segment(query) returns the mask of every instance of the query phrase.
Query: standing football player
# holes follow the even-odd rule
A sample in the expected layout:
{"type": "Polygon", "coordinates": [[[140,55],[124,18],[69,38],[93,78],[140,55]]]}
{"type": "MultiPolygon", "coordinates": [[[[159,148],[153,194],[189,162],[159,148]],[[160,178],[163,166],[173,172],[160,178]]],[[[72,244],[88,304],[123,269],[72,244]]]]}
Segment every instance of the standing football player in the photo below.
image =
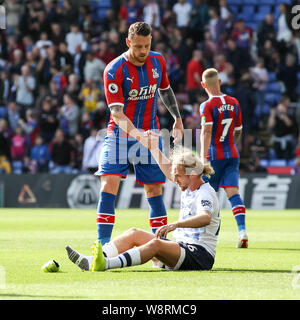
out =
{"type": "MultiPolygon", "coordinates": [[[[162,196],[162,185],[165,181],[165,176],[153,159],[149,150],[141,144],[147,138],[141,132],[149,130],[159,131],[159,123],[157,115],[157,100],[159,95],[168,110],[174,118],[173,133],[174,143],[181,141],[183,134],[183,125],[175,96],[169,82],[166,70],[166,63],[164,57],[158,52],[150,51],[151,45],[151,26],[143,22],[136,22],[129,27],[126,43],[129,49],[121,55],[108,64],[104,71],[104,83],[106,100],[111,113],[110,119],[99,162],[99,170],[93,175],[100,176],[101,188],[97,214],[97,224],[98,238],[102,245],[110,241],[115,219],[115,201],[119,188],[121,178],[125,178],[128,172],[130,161],[133,163],[137,182],[143,185],[150,209],[150,225],[154,234],[158,227],[167,224],[167,216],[162,196]]],[[[159,145],[162,150],[162,140],[159,145]]]]}
{"type": "Polygon", "coordinates": [[[201,160],[205,161],[209,160],[215,172],[215,174],[208,180],[216,191],[223,187],[232,207],[233,214],[237,223],[239,236],[237,246],[237,248],[248,248],[248,237],[246,231],[245,221],[246,209],[244,203],[239,194],[239,153],[236,145],[242,133],[242,118],[240,106],[236,98],[223,94],[220,90],[221,81],[219,78],[217,69],[211,68],[205,70],[202,76],[202,85],[209,97],[207,101],[203,102],[200,106],[201,126],[202,126],[201,135],[201,160]]]}

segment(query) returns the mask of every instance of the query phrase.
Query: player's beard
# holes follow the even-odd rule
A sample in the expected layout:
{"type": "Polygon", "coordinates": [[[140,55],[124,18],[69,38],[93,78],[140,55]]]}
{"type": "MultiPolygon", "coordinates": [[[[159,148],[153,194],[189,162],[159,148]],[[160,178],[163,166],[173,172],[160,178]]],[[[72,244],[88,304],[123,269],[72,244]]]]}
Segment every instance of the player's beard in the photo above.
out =
{"type": "Polygon", "coordinates": [[[148,56],[148,54],[144,55],[146,56],[136,56],[134,57],[136,61],[140,63],[144,63],[146,60],[148,56]]]}

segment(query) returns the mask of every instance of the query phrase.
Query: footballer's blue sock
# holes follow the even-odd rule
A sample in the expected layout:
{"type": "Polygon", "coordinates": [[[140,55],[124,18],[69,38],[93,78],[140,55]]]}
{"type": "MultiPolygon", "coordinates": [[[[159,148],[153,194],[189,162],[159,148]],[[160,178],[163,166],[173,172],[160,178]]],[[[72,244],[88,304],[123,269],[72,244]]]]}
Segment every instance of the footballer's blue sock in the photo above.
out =
{"type": "Polygon", "coordinates": [[[149,218],[151,230],[152,230],[152,233],[155,233],[158,228],[162,226],[167,224],[167,214],[163,200],[163,199],[162,195],[158,196],[152,197],[147,198],[150,208],[149,218]]]}
{"type": "Polygon", "coordinates": [[[238,229],[238,231],[241,231],[246,229],[245,226],[245,221],[246,209],[244,203],[239,194],[237,194],[229,198],[230,204],[231,202],[232,210],[233,214],[237,223],[238,229]]]}
{"type": "Polygon", "coordinates": [[[116,197],[114,194],[103,192],[101,192],[97,210],[97,225],[98,239],[101,243],[103,245],[108,242],[110,241],[111,236],[115,220],[115,201],[116,197]]]}

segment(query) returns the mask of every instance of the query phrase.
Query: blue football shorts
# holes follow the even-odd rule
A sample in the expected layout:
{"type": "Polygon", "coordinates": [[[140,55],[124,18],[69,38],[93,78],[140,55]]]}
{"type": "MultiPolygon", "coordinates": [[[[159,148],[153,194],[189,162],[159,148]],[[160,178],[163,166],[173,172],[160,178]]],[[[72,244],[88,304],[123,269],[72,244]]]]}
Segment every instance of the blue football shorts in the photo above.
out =
{"type": "Polygon", "coordinates": [[[211,165],[213,168],[215,172],[215,174],[211,175],[210,178],[203,176],[203,180],[206,182],[209,182],[212,187],[217,191],[221,188],[228,187],[238,187],[239,185],[239,158],[233,158],[229,159],[215,160],[211,161],[211,165]]]}
{"type": "MultiPolygon", "coordinates": [[[[118,175],[125,179],[127,176],[130,164],[133,164],[134,170],[135,170],[136,180],[139,184],[156,184],[165,183],[166,178],[148,149],[131,137],[125,138],[127,137],[106,136],[100,154],[98,171],[94,173],[95,176],[110,175],[118,175]]],[[[163,151],[162,143],[162,139],[159,140],[159,149],[163,151]]]]}

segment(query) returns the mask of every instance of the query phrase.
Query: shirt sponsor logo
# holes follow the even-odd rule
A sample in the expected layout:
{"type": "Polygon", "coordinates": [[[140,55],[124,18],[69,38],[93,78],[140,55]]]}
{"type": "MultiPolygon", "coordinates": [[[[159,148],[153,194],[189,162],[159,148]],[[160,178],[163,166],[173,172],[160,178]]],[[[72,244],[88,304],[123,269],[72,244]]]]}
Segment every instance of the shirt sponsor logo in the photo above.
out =
{"type": "Polygon", "coordinates": [[[155,85],[145,86],[140,88],[139,90],[135,89],[130,90],[128,95],[129,95],[128,101],[129,100],[141,100],[150,99],[154,97],[157,88],[157,84],[153,84],[155,85]]]}

